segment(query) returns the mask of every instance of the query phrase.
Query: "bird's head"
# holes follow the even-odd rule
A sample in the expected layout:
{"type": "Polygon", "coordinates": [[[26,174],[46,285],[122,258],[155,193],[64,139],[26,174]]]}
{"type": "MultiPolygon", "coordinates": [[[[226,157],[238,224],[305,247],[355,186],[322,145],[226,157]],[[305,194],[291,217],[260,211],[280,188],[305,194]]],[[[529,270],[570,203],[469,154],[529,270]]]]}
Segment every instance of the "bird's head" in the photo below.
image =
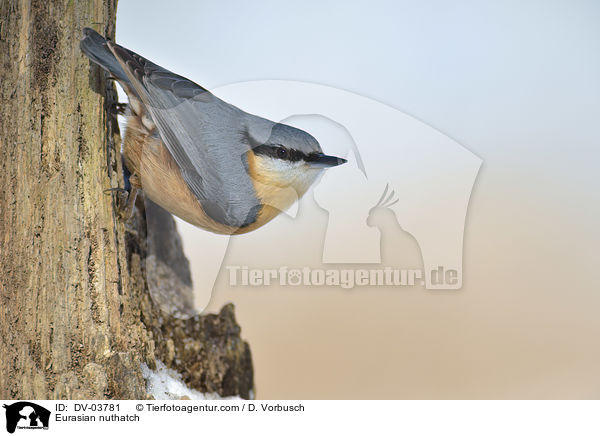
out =
{"type": "Polygon", "coordinates": [[[324,154],[317,140],[307,132],[284,124],[273,124],[268,140],[251,142],[251,153],[249,171],[252,178],[257,182],[265,186],[262,188],[275,194],[279,191],[293,189],[298,198],[302,196],[323,170],[335,166],[345,163],[346,159],[324,154]]]}

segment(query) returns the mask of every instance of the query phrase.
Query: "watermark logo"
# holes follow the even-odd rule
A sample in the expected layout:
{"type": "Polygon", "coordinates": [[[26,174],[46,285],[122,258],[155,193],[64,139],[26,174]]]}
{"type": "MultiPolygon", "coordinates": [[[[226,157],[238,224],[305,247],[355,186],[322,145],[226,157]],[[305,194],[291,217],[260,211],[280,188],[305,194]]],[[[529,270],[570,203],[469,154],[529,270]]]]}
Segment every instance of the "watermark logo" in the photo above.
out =
{"type": "MultiPolygon", "coordinates": [[[[250,268],[246,266],[233,266],[227,265],[229,286],[265,286],[278,285],[283,287],[288,286],[319,286],[340,287],[344,289],[351,289],[357,286],[381,286],[408,287],[417,285],[424,286],[426,281],[422,270],[414,269],[396,269],[388,266],[375,269],[328,269],[304,267],[300,268],[290,268],[283,266],[277,269],[264,269],[250,268]]],[[[458,279],[458,272],[454,270],[445,271],[441,265],[437,270],[432,271],[430,281],[441,286],[454,286],[458,279]]]]}
{"type": "Polygon", "coordinates": [[[10,433],[14,433],[16,429],[48,429],[51,412],[43,407],[31,402],[20,401],[9,405],[4,405],[6,417],[6,430],[10,433]]]}

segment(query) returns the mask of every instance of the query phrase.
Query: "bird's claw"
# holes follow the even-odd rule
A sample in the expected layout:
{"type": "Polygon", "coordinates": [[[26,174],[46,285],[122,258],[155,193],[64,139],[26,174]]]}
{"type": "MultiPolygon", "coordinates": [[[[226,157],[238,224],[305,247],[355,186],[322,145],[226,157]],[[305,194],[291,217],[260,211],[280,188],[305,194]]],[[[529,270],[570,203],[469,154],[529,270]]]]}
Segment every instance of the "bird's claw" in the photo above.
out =
{"type": "Polygon", "coordinates": [[[118,115],[125,115],[125,114],[127,107],[127,103],[121,103],[117,102],[119,103],[114,103],[111,107],[112,112],[118,115]]]}
{"type": "Polygon", "coordinates": [[[126,221],[132,217],[135,204],[135,200],[137,195],[137,189],[133,196],[131,192],[123,188],[112,188],[104,190],[104,194],[108,195],[117,194],[117,212],[120,218],[126,221]]]}

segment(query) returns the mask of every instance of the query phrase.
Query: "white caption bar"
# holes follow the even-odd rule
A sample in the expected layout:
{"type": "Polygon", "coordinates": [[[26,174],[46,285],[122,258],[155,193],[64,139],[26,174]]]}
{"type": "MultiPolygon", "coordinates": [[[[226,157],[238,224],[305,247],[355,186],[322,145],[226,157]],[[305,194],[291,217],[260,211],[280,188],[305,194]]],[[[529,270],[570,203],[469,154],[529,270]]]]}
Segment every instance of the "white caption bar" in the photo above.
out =
{"type": "Polygon", "coordinates": [[[5,431],[23,436],[30,434],[40,435],[36,430],[44,430],[41,434],[75,435],[80,436],[118,434],[168,435],[183,431],[195,434],[213,435],[258,434],[262,435],[356,434],[459,435],[530,435],[534,434],[555,435],[575,434],[579,436],[600,434],[600,422],[597,418],[600,405],[598,401],[259,401],[227,400],[201,401],[18,401],[5,400],[1,423],[5,431]]]}

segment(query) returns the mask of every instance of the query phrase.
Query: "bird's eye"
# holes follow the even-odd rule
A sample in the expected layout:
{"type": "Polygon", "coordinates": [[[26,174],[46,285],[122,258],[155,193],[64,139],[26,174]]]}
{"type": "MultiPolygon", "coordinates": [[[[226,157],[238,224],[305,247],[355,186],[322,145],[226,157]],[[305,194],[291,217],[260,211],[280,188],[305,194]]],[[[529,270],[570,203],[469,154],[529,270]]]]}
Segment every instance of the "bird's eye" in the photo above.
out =
{"type": "Polygon", "coordinates": [[[281,146],[279,147],[278,147],[276,151],[277,155],[278,158],[282,159],[286,159],[288,156],[288,150],[285,148],[281,146]]]}

